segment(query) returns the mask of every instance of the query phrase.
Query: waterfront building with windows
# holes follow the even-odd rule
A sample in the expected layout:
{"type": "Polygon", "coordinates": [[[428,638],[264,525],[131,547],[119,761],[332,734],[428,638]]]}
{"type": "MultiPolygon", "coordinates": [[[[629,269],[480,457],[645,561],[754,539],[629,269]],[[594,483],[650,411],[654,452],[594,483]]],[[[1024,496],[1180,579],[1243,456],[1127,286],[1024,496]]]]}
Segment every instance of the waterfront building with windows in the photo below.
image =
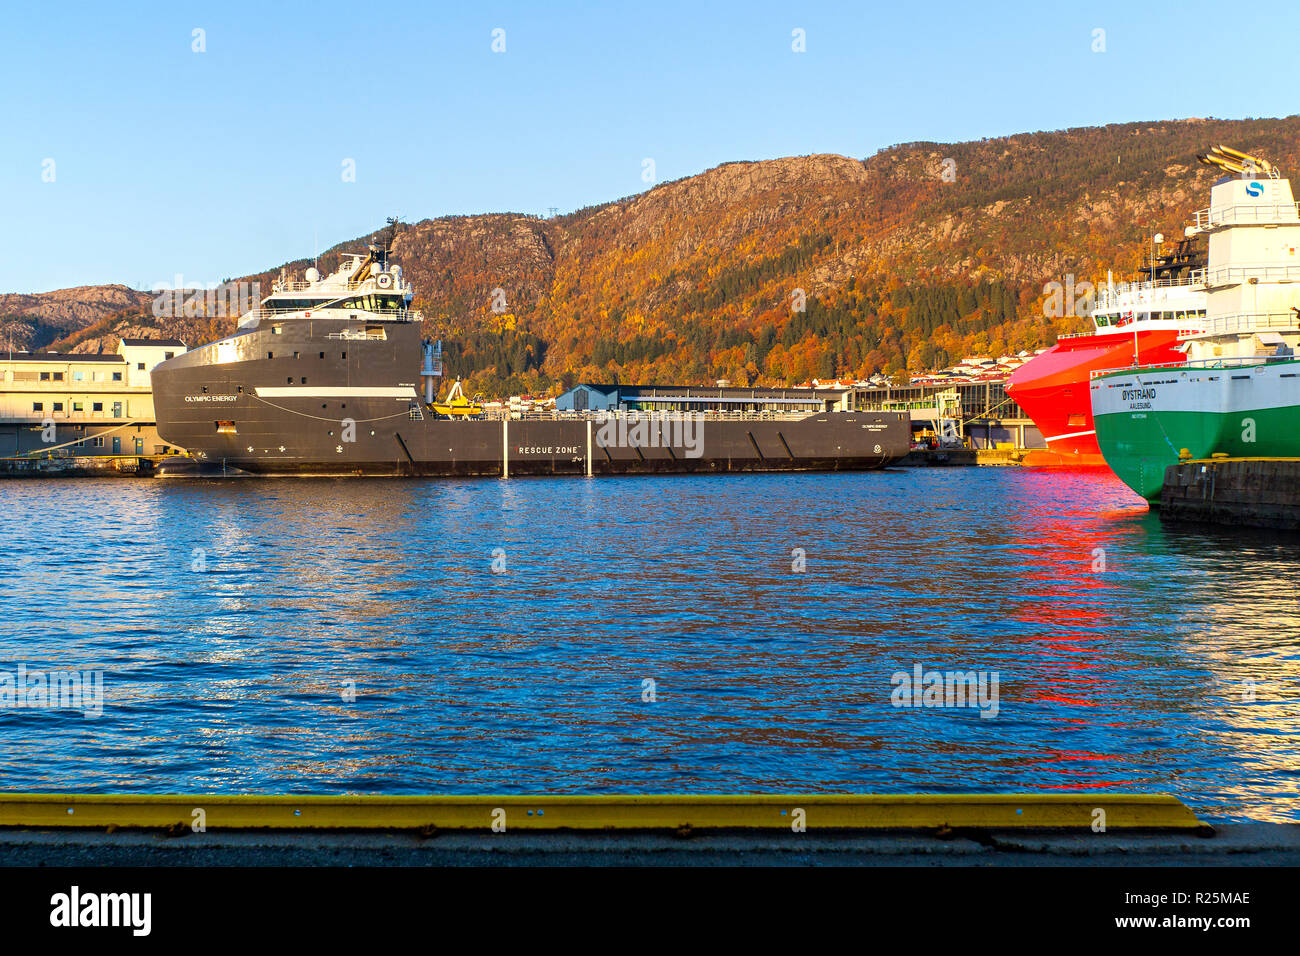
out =
{"type": "Polygon", "coordinates": [[[114,354],[0,352],[0,458],[61,457],[137,457],[173,454],[179,450],[158,438],[149,372],[159,363],[186,351],[185,343],[170,339],[123,339],[114,354]]]}

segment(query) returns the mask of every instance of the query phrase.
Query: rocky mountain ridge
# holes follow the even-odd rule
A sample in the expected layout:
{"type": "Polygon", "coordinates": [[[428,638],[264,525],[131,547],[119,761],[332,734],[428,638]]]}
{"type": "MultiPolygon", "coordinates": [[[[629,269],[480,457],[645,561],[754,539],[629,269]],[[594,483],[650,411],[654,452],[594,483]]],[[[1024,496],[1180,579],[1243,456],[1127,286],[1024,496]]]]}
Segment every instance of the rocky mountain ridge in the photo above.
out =
{"type": "MultiPolygon", "coordinates": [[[[1300,117],[1238,121],[1182,120],[1034,133],[955,144],[915,143],[892,147],[864,160],[828,154],[729,164],[550,220],[515,214],[444,217],[401,226],[392,251],[414,284],[429,334],[445,340],[450,368],[489,392],[553,390],[575,380],[704,381],[722,377],[755,384],[780,384],[810,377],[916,371],[970,354],[1006,352],[1048,344],[1083,320],[1044,316],[1044,283],[1131,275],[1139,268],[1153,231],[1177,237],[1219,174],[1195,161],[1197,153],[1220,141],[1264,156],[1285,171],[1300,169],[1300,117]]],[[[123,334],[175,336],[194,343],[229,333],[235,321],[227,316],[153,317],[148,294],[113,286],[45,293],[47,298],[0,296],[0,323],[29,322],[58,349],[109,350],[123,334]]],[[[338,244],[319,258],[323,272],[373,237],[338,244]]],[[[299,259],[251,277],[267,292],[281,268],[299,274],[311,263],[299,259]]]]}

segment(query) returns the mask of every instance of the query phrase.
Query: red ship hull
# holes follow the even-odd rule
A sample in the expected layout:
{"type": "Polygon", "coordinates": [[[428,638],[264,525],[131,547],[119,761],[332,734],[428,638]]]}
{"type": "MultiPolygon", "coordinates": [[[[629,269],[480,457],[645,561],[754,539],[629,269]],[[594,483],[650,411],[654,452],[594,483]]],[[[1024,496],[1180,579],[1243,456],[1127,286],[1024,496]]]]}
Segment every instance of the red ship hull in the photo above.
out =
{"type": "MultiPolygon", "coordinates": [[[[1030,453],[1024,464],[1073,467],[1104,464],[1096,439],[1090,402],[1089,381],[1092,372],[1135,365],[1135,334],[1117,331],[1060,339],[1054,346],[1017,369],[1008,380],[1006,392],[1036,424],[1047,444],[1047,450],[1030,453]]],[[[1136,335],[1137,362],[1141,364],[1177,363],[1185,360],[1185,354],[1175,348],[1178,343],[1178,332],[1174,327],[1139,330],[1136,335]]]]}

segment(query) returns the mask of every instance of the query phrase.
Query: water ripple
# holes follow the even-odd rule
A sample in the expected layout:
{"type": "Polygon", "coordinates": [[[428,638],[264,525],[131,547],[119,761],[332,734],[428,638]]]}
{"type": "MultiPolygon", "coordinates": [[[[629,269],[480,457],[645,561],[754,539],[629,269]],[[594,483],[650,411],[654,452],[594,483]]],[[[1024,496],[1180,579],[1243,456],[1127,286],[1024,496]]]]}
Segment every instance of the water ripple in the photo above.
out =
{"type": "Polygon", "coordinates": [[[1254,533],[1166,528],[1109,475],[950,468],[872,474],[483,481],[9,481],[0,486],[10,520],[0,532],[0,668],[103,670],[104,714],[51,709],[0,709],[1,768],[10,791],[388,792],[1171,791],[1212,819],[1296,820],[1300,605],[1295,541],[1254,533]],[[890,676],[921,667],[999,673],[999,716],[985,720],[976,709],[893,707],[890,676]],[[492,573],[493,549],[502,549],[505,573],[492,573]],[[801,548],[806,571],[791,570],[801,548]]]}

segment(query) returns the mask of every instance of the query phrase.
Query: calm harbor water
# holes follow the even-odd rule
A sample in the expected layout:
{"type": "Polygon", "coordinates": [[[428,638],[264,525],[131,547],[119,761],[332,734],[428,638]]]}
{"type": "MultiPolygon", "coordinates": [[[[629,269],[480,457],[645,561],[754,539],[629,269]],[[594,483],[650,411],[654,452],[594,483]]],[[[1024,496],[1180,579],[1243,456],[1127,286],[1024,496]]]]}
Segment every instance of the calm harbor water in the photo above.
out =
{"type": "Polygon", "coordinates": [[[103,715],[42,708],[0,709],[0,772],[9,791],[424,793],[431,792],[960,792],[1109,790],[1173,792],[1210,819],[1300,820],[1300,551],[1292,540],[1255,533],[1167,528],[1107,472],[1057,473],[1017,469],[933,468],[832,475],[438,481],[285,479],[264,481],[16,480],[0,483],[7,520],[0,530],[0,670],[102,670],[103,715]],[[974,708],[895,708],[891,674],[922,669],[998,672],[998,716],[986,719],[974,708]],[[807,570],[792,572],[792,549],[804,549],[807,570]]]}

